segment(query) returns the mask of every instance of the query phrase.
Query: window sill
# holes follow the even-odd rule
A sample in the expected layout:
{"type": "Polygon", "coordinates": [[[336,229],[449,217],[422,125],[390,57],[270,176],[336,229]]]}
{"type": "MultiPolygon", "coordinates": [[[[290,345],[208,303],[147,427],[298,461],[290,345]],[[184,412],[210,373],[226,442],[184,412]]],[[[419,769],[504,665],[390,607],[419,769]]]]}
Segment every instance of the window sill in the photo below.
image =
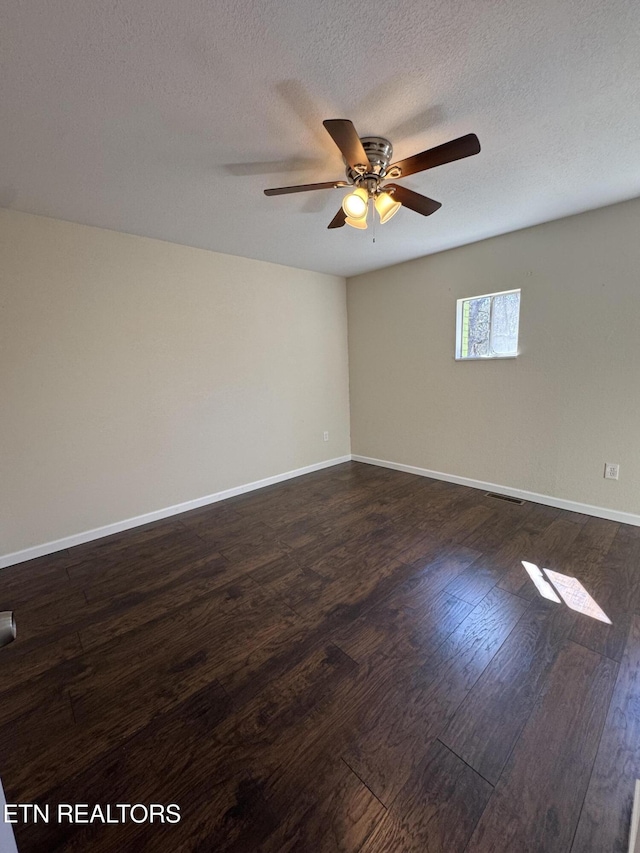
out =
{"type": "Polygon", "coordinates": [[[484,356],[462,357],[455,356],[454,360],[459,362],[478,361],[491,361],[511,359],[515,359],[518,357],[518,353],[514,355],[498,355],[484,356]]]}

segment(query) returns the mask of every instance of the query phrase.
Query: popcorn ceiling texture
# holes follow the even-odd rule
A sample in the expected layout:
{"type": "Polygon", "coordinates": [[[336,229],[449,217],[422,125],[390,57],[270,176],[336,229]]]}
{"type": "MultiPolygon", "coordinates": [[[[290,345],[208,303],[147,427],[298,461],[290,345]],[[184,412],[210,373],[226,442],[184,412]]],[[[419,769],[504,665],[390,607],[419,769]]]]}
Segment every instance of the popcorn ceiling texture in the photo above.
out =
{"type": "Polygon", "coordinates": [[[39,4],[4,0],[0,49],[0,97],[3,117],[0,135],[0,206],[287,265],[343,275],[351,275],[640,195],[640,80],[637,49],[640,26],[640,4],[632,0],[505,0],[452,2],[332,0],[233,0],[134,0],[69,0],[39,4]],[[468,132],[477,132],[484,150],[479,156],[406,179],[407,186],[442,201],[443,208],[427,220],[405,209],[377,232],[374,246],[371,231],[325,230],[341,202],[341,192],[331,191],[267,199],[262,188],[343,177],[342,159],[320,123],[327,117],[351,117],[361,135],[380,134],[390,137],[398,159],[468,132]]]}

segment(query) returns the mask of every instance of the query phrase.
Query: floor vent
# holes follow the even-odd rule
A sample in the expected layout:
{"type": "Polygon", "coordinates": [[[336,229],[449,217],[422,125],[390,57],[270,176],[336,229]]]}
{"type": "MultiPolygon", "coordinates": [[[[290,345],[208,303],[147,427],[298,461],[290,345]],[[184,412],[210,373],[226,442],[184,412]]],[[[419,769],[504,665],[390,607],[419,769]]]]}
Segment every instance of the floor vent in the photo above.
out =
{"type": "Polygon", "coordinates": [[[493,498],[499,500],[516,504],[522,505],[526,502],[522,499],[520,499],[501,494],[486,492],[485,496],[493,498]]]}

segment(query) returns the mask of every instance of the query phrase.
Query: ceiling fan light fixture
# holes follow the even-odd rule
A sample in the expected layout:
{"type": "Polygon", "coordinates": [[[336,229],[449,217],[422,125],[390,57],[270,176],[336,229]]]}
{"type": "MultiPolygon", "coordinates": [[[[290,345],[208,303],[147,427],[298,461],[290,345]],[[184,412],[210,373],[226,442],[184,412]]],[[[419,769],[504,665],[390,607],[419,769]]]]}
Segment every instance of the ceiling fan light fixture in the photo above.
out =
{"type": "Polygon", "coordinates": [[[397,212],[401,206],[401,203],[395,200],[391,194],[386,192],[380,192],[375,198],[375,207],[379,215],[381,224],[383,224],[390,220],[397,212]]]}
{"type": "Polygon", "coordinates": [[[345,196],[342,203],[342,207],[346,215],[347,219],[358,220],[364,219],[366,228],[366,218],[368,207],[368,193],[366,189],[360,187],[345,196]]]}
{"type": "Polygon", "coordinates": [[[369,201],[371,197],[380,218],[381,224],[387,222],[403,206],[423,216],[430,216],[442,206],[440,202],[397,184],[382,183],[405,177],[478,154],[481,149],[477,136],[471,133],[391,164],[393,149],[391,142],[385,138],[376,136],[359,137],[353,123],[346,119],[327,119],[322,123],[343,156],[347,181],[333,181],[265,189],[264,193],[268,196],[317,190],[350,187],[341,206],[327,227],[331,229],[340,228],[346,224],[364,231],[367,227],[369,201]]]}
{"type": "Polygon", "coordinates": [[[367,219],[366,215],[358,219],[347,216],[345,219],[345,223],[355,228],[363,230],[367,230],[367,219]]]}

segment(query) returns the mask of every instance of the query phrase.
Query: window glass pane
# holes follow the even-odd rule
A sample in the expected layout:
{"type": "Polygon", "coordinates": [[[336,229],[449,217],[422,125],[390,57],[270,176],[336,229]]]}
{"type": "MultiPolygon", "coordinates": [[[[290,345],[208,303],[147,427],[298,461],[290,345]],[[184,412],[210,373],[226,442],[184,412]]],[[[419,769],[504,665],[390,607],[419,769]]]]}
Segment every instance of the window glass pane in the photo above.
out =
{"type": "Polygon", "coordinates": [[[520,294],[516,292],[493,296],[493,305],[491,329],[491,350],[497,354],[517,354],[519,308],[520,294]]]}
{"type": "MultiPolygon", "coordinates": [[[[464,306],[468,305],[468,344],[466,354],[463,347],[463,357],[475,357],[486,356],[490,354],[490,339],[491,297],[482,297],[480,298],[467,300],[464,306]]],[[[463,343],[464,341],[464,328],[463,330],[463,343]]]]}
{"type": "Polygon", "coordinates": [[[467,358],[469,354],[469,301],[467,300],[462,303],[462,313],[461,320],[462,326],[459,331],[460,337],[460,350],[459,357],[467,358]]]}

